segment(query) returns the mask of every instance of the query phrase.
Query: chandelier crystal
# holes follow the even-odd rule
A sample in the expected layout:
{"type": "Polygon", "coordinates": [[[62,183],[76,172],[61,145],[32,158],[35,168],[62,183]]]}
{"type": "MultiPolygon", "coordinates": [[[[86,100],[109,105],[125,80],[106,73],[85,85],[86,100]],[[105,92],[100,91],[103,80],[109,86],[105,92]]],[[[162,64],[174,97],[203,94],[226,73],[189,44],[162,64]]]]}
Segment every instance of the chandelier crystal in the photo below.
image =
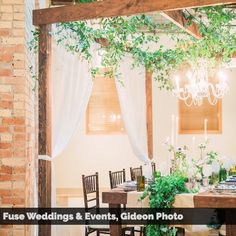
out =
{"type": "Polygon", "coordinates": [[[183,80],[177,75],[174,76],[174,82],[173,80],[174,88],[172,91],[174,96],[175,96],[179,99],[184,101],[187,106],[191,106],[193,105],[198,106],[202,105],[204,97],[205,99],[206,97],[211,105],[215,105],[220,98],[221,100],[228,91],[229,91],[229,87],[226,81],[225,74],[221,70],[215,75],[214,82],[209,80],[208,66],[208,62],[204,59],[200,59],[196,64],[192,66],[190,71],[188,71],[183,80]]]}

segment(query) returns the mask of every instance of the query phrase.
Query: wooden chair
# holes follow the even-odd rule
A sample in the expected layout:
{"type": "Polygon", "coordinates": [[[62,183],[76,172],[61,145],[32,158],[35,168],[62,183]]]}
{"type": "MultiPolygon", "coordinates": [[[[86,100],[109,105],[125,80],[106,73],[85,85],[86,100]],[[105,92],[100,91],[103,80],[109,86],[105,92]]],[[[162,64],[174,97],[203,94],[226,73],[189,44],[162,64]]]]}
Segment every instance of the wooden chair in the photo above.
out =
{"type": "MultiPolygon", "coordinates": [[[[132,181],[136,181],[138,176],[142,176],[143,174],[142,166],[135,168],[130,167],[130,173],[131,179],[132,181]]],[[[139,227],[135,227],[134,231],[138,233],[139,233],[140,236],[144,236],[146,235],[146,231],[145,226],[141,226],[139,227]]]]}
{"type": "Polygon", "coordinates": [[[219,230],[219,236],[226,236],[226,225],[225,224],[221,226],[219,230]]]}
{"type": "Polygon", "coordinates": [[[142,176],[143,175],[142,166],[135,168],[130,167],[130,173],[131,179],[132,181],[136,181],[138,176],[142,176]]]}
{"type": "Polygon", "coordinates": [[[124,169],[120,171],[117,171],[113,172],[109,171],[110,187],[112,189],[116,188],[119,184],[121,184],[126,181],[126,178],[125,169],[124,169]]]}
{"type": "Polygon", "coordinates": [[[151,163],[152,170],[152,174],[153,176],[156,171],[156,163],[154,162],[151,163]]]}
{"type": "MultiPolygon", "coordinates": [[[[87,211],[90,209],[99,209],[100,205],[99,196],[99,182],[98,175],[97,171],[94,175],[90,175],[88,176],[82,175],[83,193],[84,197],[84,201],[85,211],[87,211]]],[[[90,234],[95,232],[97,236],[103,235],[104,234],[110,234],[110,232],[109,225],[89,225],[89,222],[86,222],[85,231],[85,236],[87,236],[90,234]]],[[[134,227],[124,227],[122,230],[122,235],[125,235],[134,236],[134,227]],[[128,233],[128,234],[125,233],[129,232],[128,233]]]]}
{"type": "MultiPolygon", "coordinates": [[[[88,209],[99,208],[100,204],[99,197],[99,189],[98,174],[97,171],[94,175],[90,175],[88,176],[82,175],[83,192],[84,196],[84,201],[85,211],[86,211],[90,210],[88,209]]],[[[91,225],[91,227],[87,221],[85,228],[85,236],[87,236],[92,233],[95,232],[96,232],[97,235],[104,234],[110,234],[109,227],[103,226],[104,225],[99,226],[95,226],[91,225]]]]}

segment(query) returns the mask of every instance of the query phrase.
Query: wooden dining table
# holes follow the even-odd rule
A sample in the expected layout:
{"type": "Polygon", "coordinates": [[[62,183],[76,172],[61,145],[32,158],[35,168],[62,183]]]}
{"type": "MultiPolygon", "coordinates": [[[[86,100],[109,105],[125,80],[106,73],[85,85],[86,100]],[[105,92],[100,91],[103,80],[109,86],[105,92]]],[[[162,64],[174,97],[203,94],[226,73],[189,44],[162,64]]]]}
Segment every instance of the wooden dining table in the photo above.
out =
{"type": "MultiPolygon", "coordinates": [[[[199,208],[236,208],[236,194],[217,194],[209,191],[205,191],[205,192],[193,195],[194,207],[199,208]]],[[[123,204],[127,204],[127,201],[129,192],[125,192],[120,190],[112,190],[107,192],[103,192],[102,195],[102,202],[105,203],[109,204],[109,208],[120,208],[122,203],[123,204]]],[[[110,235],[113,236],[118,236],[122,235],[122,229],[120,224],[110,224],[110,235]]],[[[226,228],[226,235],[229,236],[235,236],[236,234],[236,225],[227,225],[226,228]]],[[[235,211],[228,209],[226,212],[226,222],[228,218],[229,219],[232,219],[232,217],[236,217],[233,213],[235,211]]],[[[185,207],[187,206],[182,206],[185,207]]]]}
{"type": "MultiPolygon", "coordinates": [[[[219,193],[220,192],[209,191],[205,191],[205,192],[197,194],[194,197],[194,207],[199,208],[228,208],[225,212],[225,218],[226,222],[236,222],[236,218],[235,211],[236,205],[236,194],[233,194],[225,192],[219,193]]],[[[236,234],[236,225],[230,224],[226,224],[226,236],[235,236],[236,234]]]]}

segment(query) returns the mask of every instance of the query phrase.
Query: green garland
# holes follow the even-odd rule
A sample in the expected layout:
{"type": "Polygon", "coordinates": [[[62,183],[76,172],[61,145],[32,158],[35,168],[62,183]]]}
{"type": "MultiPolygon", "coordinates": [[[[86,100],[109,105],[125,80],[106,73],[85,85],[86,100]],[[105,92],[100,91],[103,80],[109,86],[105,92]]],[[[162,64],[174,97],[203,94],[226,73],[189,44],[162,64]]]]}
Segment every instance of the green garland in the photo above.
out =
{"type": "MultiPolygon", "coordinates": [[[[69,52],[78,54],[88,60],[92,58],[91,45],[99,39],[106,40],[106,46],[101,45],[99,51],[102,51],[103,57],[102,66],[113,68],[113,72],[116,73],[120,62],[129,54],[134,60],[134,66],[144,66],[152,72],[154,79],[159,82],[159,87],[164,89],[171,90],[173,86],[170,77],[176,70],[180,70],[184,66],[190,66],[195,64],[201,58],[207,59],[209,64],[210,69],[221,67],[223,63],[228,63],[236,48],[236,35],[233,29],[234,26],[232,22],[236,19],[235,9],[223,6],[199,8],[189,11],[185,10],[184,15],[189,21],[188,25],[195,21],[198,24],[200,33],[203,37],[198,40],[189,35],[171,23],[169,24],[164,23],[158,24],[148,15],[141,15],[126,17],[120,17],[106,18],[94,21],[86,21],[63,23],[58,24],[58,30],[56,33],[57,42],[65,46],[69,52]],[[176,46],[172,49],[166,49],[162,44],[153,52],[149,45],[158,43],[160,38],[160,32],[166,31],[177,32],[174,34],[169,32],[169,36],[174,42],[176,46]]],[[[78,2],[88,2],[88,0],[81,0],[78,2]]],[[[31,48],[35,48],[34,43],[32,43],[31,48]]],[[[93,73],[97,72],[94,68],[93,73]]]]}
{"type": "MultiPolygon", "coordinates": [[[[186,178],[176,173],[171,174],[166,176],[161,176],[156,173],[155,177],[153,181],[147,188],[144,192],[142,199],[146,198],[148,195],[149,199],[149,207],[152,208],[172,208],[176,194],[184,193],[189,192],[187,188],[185,186],[186,178]]],[[[172,228],[167,225],[158,225],[154,224],[156,225],[147,225],[146,230],[147,236],[175,236],[177,231],[177,229],[172,227],[172,228]]]]}

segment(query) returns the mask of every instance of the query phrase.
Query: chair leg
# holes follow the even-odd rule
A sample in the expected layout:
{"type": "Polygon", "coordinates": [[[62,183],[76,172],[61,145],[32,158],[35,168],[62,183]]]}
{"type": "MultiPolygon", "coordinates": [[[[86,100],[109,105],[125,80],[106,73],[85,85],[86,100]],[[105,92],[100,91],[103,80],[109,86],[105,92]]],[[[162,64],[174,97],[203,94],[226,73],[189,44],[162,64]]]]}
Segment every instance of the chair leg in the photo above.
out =
{"type": "Polygon", "coordinates": [[[124,229],[126,228],[122,229],[122,236],[126,236],[127,235],[131,236],[135,236],[135,232],[134,227],[130,227],[128,228],[124,229]],[[126,234],[126,231],[129,231],[130,233],[131,234],[126,234]]]}
{"type": "Polygon", "coordinates": [[[143,236],[143,227],[141,225],[140,230],[140,236],[143,236]]]}
{"type": "Polygon", "coordinates": [[[135,236],[135,232],[134,227],[131,227],[130,230],[130,236],[135,236]]]}
{"type": "Polygon", "coordinates": [[[96,232],[96,235],[99,236],[100,236],[100,233],[98,229],[96,232]]]}
{"type": "Polygon", "coordinates": [[[185,230],[186,229],[182,228],[177,227],[178,231],[177,232],[177,236],[184,236],[185,234],[185,230]]]}
{"type": "Polygon", "coordinates": [[[85,236],[88,236],[88,231],[86,225],[85,228],[85,236]]]}

